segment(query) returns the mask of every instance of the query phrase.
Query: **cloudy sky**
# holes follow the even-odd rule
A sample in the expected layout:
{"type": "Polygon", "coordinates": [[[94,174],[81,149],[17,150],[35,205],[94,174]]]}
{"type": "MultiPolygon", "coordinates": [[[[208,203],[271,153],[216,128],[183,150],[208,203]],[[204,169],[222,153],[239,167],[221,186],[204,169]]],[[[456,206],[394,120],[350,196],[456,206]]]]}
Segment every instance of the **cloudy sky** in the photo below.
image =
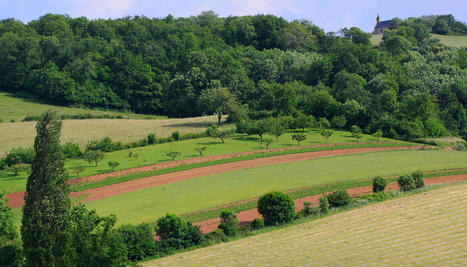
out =
{"type": "Polygon", "coordinates": [[[303,19],[310,20],[315,24],[327,31],[337,31],[344,27],[356,26],[366,31],[371,31],[375,23],[376,14],[379,13],[383,20],[398,17],[404,19],[408,17],[416,17],[429,14],[452,14],[460,21],[467,22],[467,0],[381,0],[377,1],[371,0],[261,0],[195,0],[191,1],[173,0],[43,0],[0,0],[0,19],[11,18],[18,19],[26,23],[48,13],[68,14],[72,17],[85,16],[89,18],[116,18],[125,16],[144,15],[148,17],[164,17],[169,14],[178,17],[184,17],[196,15],[205,10],[213,10],[222,17],[233,15],[273,14],[289,20],[296,19],[303,19]]]}

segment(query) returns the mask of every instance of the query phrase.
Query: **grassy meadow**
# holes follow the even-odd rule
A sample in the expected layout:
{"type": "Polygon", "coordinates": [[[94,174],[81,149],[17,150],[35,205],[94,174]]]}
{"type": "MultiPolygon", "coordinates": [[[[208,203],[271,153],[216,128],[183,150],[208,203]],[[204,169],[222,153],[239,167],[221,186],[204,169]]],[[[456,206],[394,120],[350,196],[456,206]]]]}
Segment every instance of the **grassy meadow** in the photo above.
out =
{"type": "MultiPolygon", "coordinates": [[[[467,36],[450,36],[434,34],[430,35],[434,38],[440,39],[441,43],[442,43],[448,46],[460,48],[461,47],[467,47],[467,36]]],[[[375,34],[377,35],[372,35],[370,39],[372,45],[374,46],[379,45],[382,41],[383,34],[375,34]]]]}
{"type": "MultiPolygon", "coordinates": [[[[177,151],[181,152],[181,156],[175,159],[187,159],[199,157],[199,154],[193,149],[203,146],[208,146],[203,155],[206,156],[257,150],[262,148],[258,142],[259,138],[256,136],[247,136],[243,134],[236,134],[225,139],[225,144],[220,143],[219,139],[209,138],[203,138],[193,139],[129,149],[106,153],[103,159],[96,168],[94,163],[89,163],[81,159],[67,159],[65,166],[69,170],[70,178],[75,178],[79,177],[71,172],[73,167],[80,166],[84,166],[87,168],[78,176],[87,176],[111,171],[107,164],[108,161],[116,161],[120,163],[118,170],[144,166],[171,160],[165,154],[169,151],[177,151]],[[128,156],[131,151],[133,155],[138,153],[138,158],[128,156]]],[[[25,190],[27,175],[24,171],[18,176],[14,177],[9,173],[5,172],[4,177],[0,177],[0,187],[11,193],[25,190]]],[[[298,144],[290,138],[294,132],[290,131],[281,136],[278,141],[270,145],[270,148],[278,148],[295,146],[298,144]]],[[[337,131],[328,139],[327,143],[333,143],[354,142],[355,138],[351,137],[350,132],[337,131]]],[[[307,134],[308,139],[302,142],[302,146],[309,145],[323,144],[323,139],[318,130],[309,130],[307,134]]],[[[359,141],[376,141],[375,138],[369,135],[364,135],[359,141]]],[[[383,138],[380,140],[389,141],[395,141],[387,138],[383,138]]],[[[401,141],[401,145],[407,144],[401,141]]]]}
{"type": "Polygon", "coordinates": [[[204,248],[143,263],[143,266],[237,266],[253,265],[280,266],[301,266],[305,265],[324,266],[462,266],[467,263],[467,251],[465,247],[467,240],[466,224],[467,213],[458,211],[467,210],[467,184],[464,183],[385,202],[333,215],[328,217],[231,242],[204,248]]]}
{"type": "Polygon", "coordinates": [[[121,112],[100,110],[58,106],[43,99],[26,94],[16,94],[5,92],[0,92],[0,106],[2,107],[0,111],[0,119],[6,122],[10,122],[11,120],[20,121],[25,117],[29,115],[40,115],[49,109],[54,109],[61,115],[78,115],[91,114],[97,116],[107,115],[114,116],[122,116],[123,118],[134,119],[157,119],[166,118],[162,116],[138,114],[129,112],[121,112]]]}
{"type": "Polygon", "coordinates": [[[148,188],[95,201],[86,203],[87,208],[94,209],[101,215],[115,214],[118,218],[118,224],[148,222],[154,221],[168,212],[180,215],[257,197],[267,192],[274,190],[285,191],[309,186],[362,179],[369,179],[378,175],[385,176],[398,175],[418,170],[424,171],[466,167],[466,152],[431,150],[419,150],[415,151],[406,151],[376,152],[317,159],[276,165],[252,168],[207,176],[170,184],[148,188]]]}

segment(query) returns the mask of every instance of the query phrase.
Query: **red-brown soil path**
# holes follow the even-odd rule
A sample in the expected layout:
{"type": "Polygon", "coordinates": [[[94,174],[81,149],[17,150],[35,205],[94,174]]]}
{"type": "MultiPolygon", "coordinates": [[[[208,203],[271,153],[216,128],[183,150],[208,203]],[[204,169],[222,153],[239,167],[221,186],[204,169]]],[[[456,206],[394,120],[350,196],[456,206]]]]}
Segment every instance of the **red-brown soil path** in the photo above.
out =
{"type": "MultiPolygon", "coordinates": [[[[423,146],[403,146],[399,147],[356,148],[310,152],[294,154],[290,154],[256,159],[222,164],[191,169],[177,172],[158,175],[138,179],[97,188],[78,192],[71,192],[70,197],[81,196],[85,196],[82,202],[88,202],[150,187],[163,185],[195,178],[208,175],[255,167],[313,159],[327,157],[349,154],[383,151],[398,150],[419,149],[423,146]]],[[[9,207],[17,208],[24,205],[24,192],[18,192],[7,195],[9,207]]]]}
{"type": "MultiPolygon", "coordinates": [[[[456,182],[457,181],[467,180],[467,174],[460,175],[456,175],[440,177],[428,178],[425,179],[425,185],[432,185],[456,182]]],[[[262,218],[256,209],[252,209],[237,213],[237,217],[241,226],[249,223],[257,218],[262,218]]],[[[194,225],[200,226],[201,231],[204,233],[208,233],[216,230],[220,222],[220,218],[214,218],[202,222],[194,223],[194,225]]],[[[294,200],[296,211],[302,210],[304,206],[303,203],[306,202],[310,202],[314,205],[319,205],[319,198],[323,195],[321,194],[307,197],[294,200]]],[[[355,198],[372,192],[372,186],[365,186],[362,187],[347,189],[347,191],[351,197],[355,198]]],[[[399,188],[396,182],[387,184],[386,191],[393,190],[398,190],[399,188]]]]}

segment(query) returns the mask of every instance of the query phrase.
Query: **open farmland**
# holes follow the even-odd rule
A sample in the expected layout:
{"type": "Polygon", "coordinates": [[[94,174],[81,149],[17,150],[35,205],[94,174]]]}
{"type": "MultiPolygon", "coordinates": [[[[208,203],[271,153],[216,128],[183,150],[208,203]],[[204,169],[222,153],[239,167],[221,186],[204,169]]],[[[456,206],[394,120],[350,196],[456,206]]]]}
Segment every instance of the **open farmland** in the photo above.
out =
{"type": "Polygon", "coordinates": [[[378,152],[319,159],[252,168],[201,177],[174,183],[139,190],[86,203],[87,208],[96,209],[98,213],[103,215],[114,214],[119,218],[118,224],[146,222],[153,221],[167,213],[184,214],[257,197],[272,190],[284,191],[309,186],[361,179],[367,179],[378,175],[385,176],[396,175],[417,170],[427,171],[432,170],[466,167],[466,153],[453,151],[412,151],[378,152]]]}
{"type": "Polygon", "coordinates": [[[46,101],[43,99],[24,94],[14,94],[6,92],[0,92],[0,106],[2,107],[0,111],[0,119],[4,121],[12,121],[10,120],[20,121],[30,114],[36,116],[40,115],[49,109],[55,109],[59,115],[85,115],[90,114],[94,116],[102,116],[106,115],[111,116],[121,116],[122,118],[137,119],[153,119],[166,118],[162,116],[139,114],[128,112],[121,112],[102,110],[89,109],[68,107],[55,105],[46,101]]]}
{"type": "Polygon", "coordinates": [[[180,254],[145,263],[144,266],[204,266],[243,266],[247,265],[288,266],[309,265],[320,266],[324,265],[337,266],[420,266],[435,265],[440,266],[467,265],[467,251],[465,247],[467,240],[467,184],[461,184],[419,194],[333,215],[329,217],[236,241],[180,254]]]}
{"type": "MultiPolygon", "coordinates": [[[[440,39],[441,43],[442,43],[448,46],[461,48],[459,47],[467,47],[467,36],[449,36],[445,35],[431,34],[432,38],[435,38],[440,39]]],[[[381,44],[383,35],[381,34],[375,34],[377,35],[372,35],[370,39],[371,43],[371,44],[375,46],[381,44]]]]}
{"type": "MultiPolygon", "coordinates": [[[[63,120],[62,143],[72,141],[83,146],[92,140],[101,139],[105,137],[109,137],[113,140],[125,143],[137,141],[143,138],[146,138],[149,133],[154,133],[159,137],[169,137],[173,131],[178,131],[182,134],[189,133],[201,132],[205,131],[207,127],[217,122],[217,118],[214,116],[201,117],[178,119],[159,119],[155,120],[137,119],[96,119],[74,120],[63,120]]],[[[0,156],[12,148],[21,146],[25,147],[33,145],[35,134],[36,136],[35,126],[37,122],[31,121],[29,122],[1,123],[0,140],[0,156]]]]}

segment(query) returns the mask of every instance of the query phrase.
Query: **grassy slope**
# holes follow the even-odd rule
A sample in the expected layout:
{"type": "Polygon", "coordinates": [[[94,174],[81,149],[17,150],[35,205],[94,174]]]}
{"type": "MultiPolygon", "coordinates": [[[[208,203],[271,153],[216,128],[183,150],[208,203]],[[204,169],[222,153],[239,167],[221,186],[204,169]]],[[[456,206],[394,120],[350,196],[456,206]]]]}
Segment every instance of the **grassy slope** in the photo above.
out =
{"type": "MultiPolygon", "coordinates": [[[[431,34],[433,38],[438,38],[444,44],[448,46],[457,47],[467,47],[467,36],[447,36],[435,34],[431,34]]],[[[372,35],[370,39],[371,43],[375,46],[379,44],[382,40],[382,34],[377,34],[379,35],[372,35]]]]}
{"type": "Polygon", "coordinates": [[[0,105],[2,108],[0,111],[0,119],[7,121],[15,120],[16,121],[21,121],[26,115],[39,115],[51,108],[57,110],[58,114],[71,115],[86,114],[90,113],[94,115],[111,115],[113,116],[120,115],[125,118],[136,119],[150,119],[165,118],[161,116],[137,114],[133,113],[119,112],[98,110],[94,110],[53,105],[39,98],[25,95],[17,95],[5,92],[0,92],[0,105]]]}
{"type": "Polygon", "coordinates": [[[224,266],[267,265],[342,265],[349,266],[370,265],[374,266],[389,265],[393,266],[466,265],[467,259],[465,222],[467,218],[467,213],[458,211],[467,210],[467,184],[462,184],[419,194],[333,215],[329,217],[236,241],[222,244],[172,256],[145,263],[144,266],[176,266],[180,265],[191,266],[215,265],[224,266]]]}
{"type": "Polygon", "coordinates": [[[220,205],[253,198],[272,190],[278,190],[282,191],[319,184],[324,184],[372,177],[378,175],[386,176],[395,175],[420,169],[425,171],[430,170],[447,168],[466,167],[465,159],[467,154],[463,152],[445,151],[398,151],[396,152],[380,152],[321,159],[253,168],[197,178],[181,182],[149,188],[87,203],[88,208],[96,209],[98,213],[104,215],[115,213],[119,219],[118,224],[135,223],[153,221],[167,213],[183,214],[205,209],[216,207],[220,205]]]}
{"type": "MultiPolygon", "coordinates": [[[[138,159],[128,157],[129,152],[125,150],[106,153],[103,161],[99,163],[98,167],[94,167],[94,163],[90,164],[82,159],[66,160],[66,167],[71,168],[77,166],[85,166],[88,168],[79,176],[86,176],[111,171],[106,162],[112,160],[120,163],[118,170],[154,164],[169,160],[165,153],[170,150],[179,151],[183,154],[178,159],[185,159],[198,157],[199,155],[194,149],[195,147],[208,146],[204,154],[206,156],[237,152],[257,150],[260,149],[257,137],[247,136],[238,134],[226,139],[225,144],[221,144],[219,141],[212,138],[202,138],[155,145],[131,149],[133,153],[139,154],[138,159]]],[[[16,177],[0,177],[0,187],[11,193],[24,190],[27,177],[26,173],[22,173],[16,177]]],[[[356,140],[347,132],[341,132],[337,131],[328,139],[328,143],[333,143],[352,142],[356,140]]],[[[280,137],[279,142],[271,144],[270,148],[286,147],[295,146],[297,143],[291,140],[292,133],[290,132],[280,137]]],[[[307,132],[308,139],[301,144],[305,145],[321,144],[323,141],[321,135],[316,131],[307,132]]],[[[360,141],[377,141],[371,136],[365,135],[360,141]]],[[[77,176],[71,173],[71,169],[69,169],[71,178],[76,178],[77,176]]],[[[380,140],[392,140],[384,138],[380,140]]]]}

